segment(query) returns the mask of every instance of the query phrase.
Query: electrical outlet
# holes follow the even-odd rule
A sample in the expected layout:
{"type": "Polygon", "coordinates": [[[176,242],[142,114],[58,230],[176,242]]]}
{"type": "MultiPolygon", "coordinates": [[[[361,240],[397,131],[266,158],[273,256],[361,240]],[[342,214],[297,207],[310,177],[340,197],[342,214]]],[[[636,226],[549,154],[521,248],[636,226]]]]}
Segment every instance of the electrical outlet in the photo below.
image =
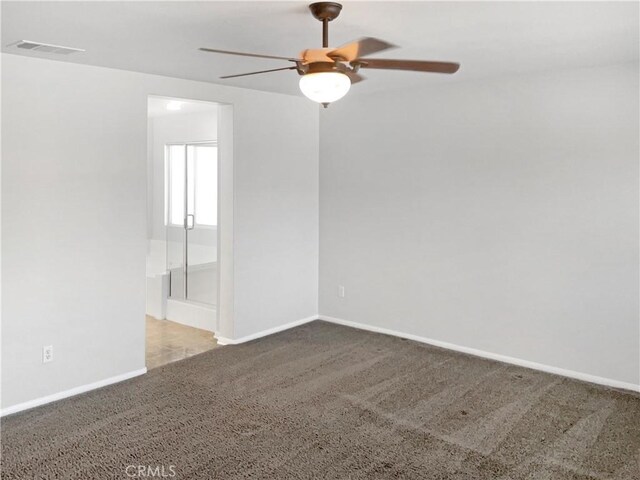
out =
{"type": "Polygon", "coordinates": [[[338,288],[338,295],[340,298],[344,298],[345,296],[345,287],[341,285],[339,285],[338,288]]]}
{"type": "Polygon", "coordinates": [[[43,346],[43,358],[42,356],[43,363],[47,363],[53,361],[53,347],[54,346],[51,345],[47,346],[43,346]]]}

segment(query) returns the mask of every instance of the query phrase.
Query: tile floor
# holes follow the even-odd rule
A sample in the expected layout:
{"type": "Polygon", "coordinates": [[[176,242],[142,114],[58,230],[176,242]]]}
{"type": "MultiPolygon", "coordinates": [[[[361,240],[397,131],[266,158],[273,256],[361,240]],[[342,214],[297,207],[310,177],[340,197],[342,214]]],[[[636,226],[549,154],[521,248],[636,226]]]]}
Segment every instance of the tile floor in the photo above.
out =
{"type": "Polygon", "coordinates": [[[147,315],[146,320],[146,365],[148,370],[207,351],[217,346],[213,333],[203,330],[183,325],[167,320],[159,320],[147,315]]]}

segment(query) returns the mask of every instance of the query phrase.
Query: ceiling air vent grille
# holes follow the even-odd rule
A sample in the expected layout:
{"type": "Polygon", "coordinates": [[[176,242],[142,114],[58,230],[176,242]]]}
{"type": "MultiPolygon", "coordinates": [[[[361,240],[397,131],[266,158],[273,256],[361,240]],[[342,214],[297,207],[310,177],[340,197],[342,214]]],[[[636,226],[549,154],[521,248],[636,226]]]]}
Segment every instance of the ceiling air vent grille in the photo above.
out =
{"type": "Polygon", "coordinates": [[[26,40],[22,40],[10,45],[20,49],[43,52],[46,53],[53,53],[57,54],[66,55],[77,52],[84,52],[84,49],[75,48],[43,43],[35,42],[26,40]]]}

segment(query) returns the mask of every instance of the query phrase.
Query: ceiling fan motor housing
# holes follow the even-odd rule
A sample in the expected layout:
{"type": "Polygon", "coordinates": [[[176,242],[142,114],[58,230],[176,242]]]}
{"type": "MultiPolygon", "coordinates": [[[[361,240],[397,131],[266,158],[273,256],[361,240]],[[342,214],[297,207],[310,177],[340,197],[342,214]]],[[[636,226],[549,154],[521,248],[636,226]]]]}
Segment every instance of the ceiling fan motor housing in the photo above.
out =
{"type": "Polygon", "coordinates": [[[299,71],[300,75],[315,73],[334,72],[345,73],[349,71],[348,67],[341,63],[337,62],[314,62],[306,65],[302,65],[299,71]]]}

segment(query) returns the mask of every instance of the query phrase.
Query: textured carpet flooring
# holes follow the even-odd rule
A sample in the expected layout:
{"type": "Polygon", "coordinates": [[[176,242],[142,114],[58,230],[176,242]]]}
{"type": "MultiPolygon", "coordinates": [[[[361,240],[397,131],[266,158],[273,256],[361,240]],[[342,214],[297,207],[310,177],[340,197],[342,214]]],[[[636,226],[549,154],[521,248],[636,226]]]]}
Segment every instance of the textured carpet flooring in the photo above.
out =
{"type": "Polygon", "coordinates": [[[299,479],[321,478],[344,479],[410,478],[423,479],[604,479],[631,480],[640,478],[640,396],[460,354],[409,341],[320,322],[315,322],[243,345],[220,348],[154,370],[142,377],[2,419],[2,479],[72,479],[141,478],[136,467],[141,465],[147,475],[163,473],[176,479],[225,479],[248,478],[299,479]]]}

